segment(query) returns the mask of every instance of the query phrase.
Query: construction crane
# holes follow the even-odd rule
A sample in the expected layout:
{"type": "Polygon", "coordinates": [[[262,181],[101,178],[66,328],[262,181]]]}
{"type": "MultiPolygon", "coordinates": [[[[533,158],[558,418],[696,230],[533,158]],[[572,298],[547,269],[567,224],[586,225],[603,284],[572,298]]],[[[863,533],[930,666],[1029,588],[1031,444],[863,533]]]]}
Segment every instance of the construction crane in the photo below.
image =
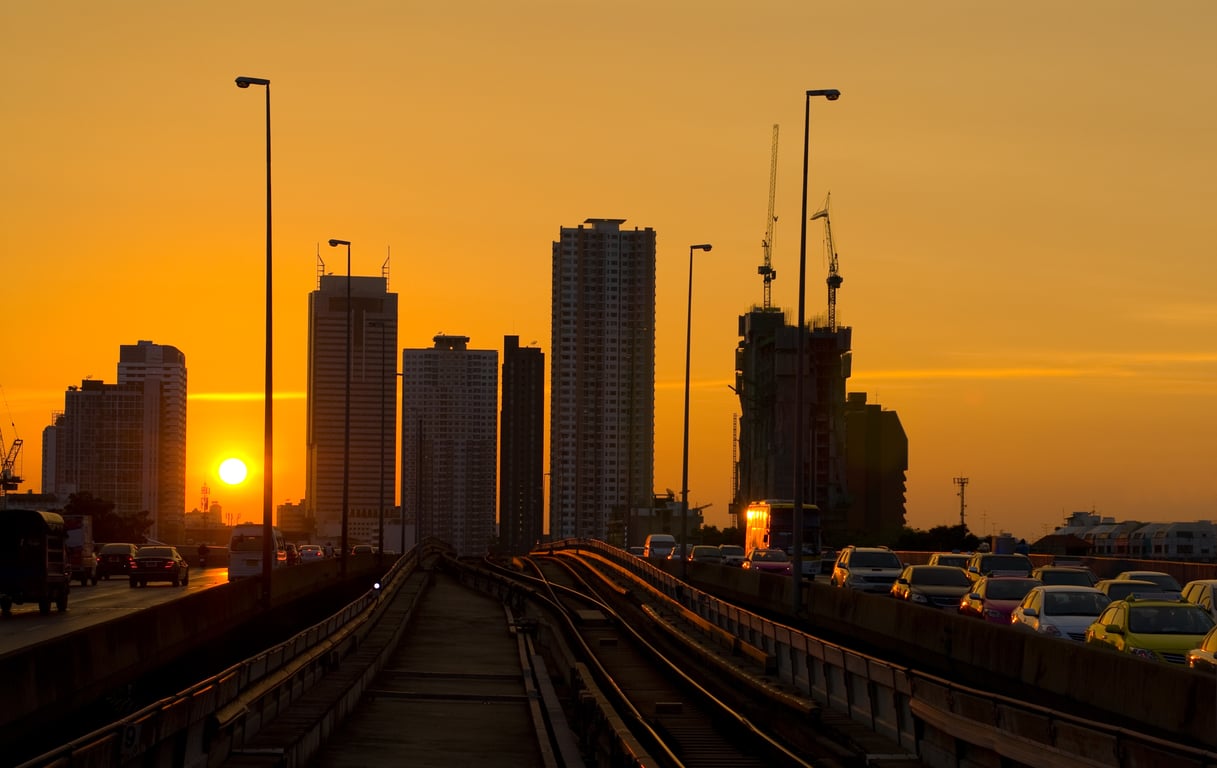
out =
{"type": "Polygon", "coordinates": [[[824,208],[812,216],[811,221],[821,218],[825,219],[825,237],[826,251],[829,262],[829,273],[826,281],[828,288],[828,326],[830,331],[835,332],[837,328],[836,319],[836,298],[837,290],[843,282],[843,278],[838,274],[838,257],[833,240],[830,220],[829,205],[831,193],[827,194],[824,208]]]}
{"type": "Polygon", "coordinates": [[[758,272],[763,278],[763,308],[766,312],[771,309],[771,283],[776,277],[776,272],[772,267],[771,259],[775,234],[775,224],[777,220],[775,213],[775,202],[779,124],[774,124],[773,131],[771,154],[771,165],[768,207],[768,215],[765,236],[762,242],[764,264],[758,267],[758,272]]]}
{"type": "MultiPolygon", "coordinates": [[[[16,466],[23,442],[19,437],[14,439],[3,458],[3,462],[0,466],[0,493],[16,490],[23,479],[19,474],[16,466]]],[[[0,450],[4,449],[3,433],[0,431],[0,450]]]]}

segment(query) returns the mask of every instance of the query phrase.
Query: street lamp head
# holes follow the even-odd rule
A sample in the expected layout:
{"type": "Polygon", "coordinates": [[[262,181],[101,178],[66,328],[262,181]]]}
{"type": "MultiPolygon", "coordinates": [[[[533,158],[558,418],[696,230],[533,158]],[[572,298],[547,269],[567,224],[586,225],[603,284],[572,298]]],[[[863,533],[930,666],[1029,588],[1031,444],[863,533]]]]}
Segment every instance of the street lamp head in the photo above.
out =
{"type": "Polygon", "coordinates": [[[336,239],[330,239],[328,242],[331,247],[336,247],[342,245],[349,246],[352,244],[348,241],[336,239]]]}
{"type": "Polygon", "coordinates": [[[247,88],[251,85],[269,86],[270,82],[268,79],[251,77],[239,76],[235,81],[237,86],[241,88],[247,88]]]}
{"type": "Polygon", "coordinates": [[[691,251],[694,250],[711,251],[713,245],[706,243],[708,244],[696,244],[690,246],[691,251]]]}
{"type": "Polygon", "coordinates": [[[834,101],[840,98],[841,92],[837,89],[818,89],[814,90],[809,90],[805,93],[807,97],[822,96],[830,101],[834,101]]]}

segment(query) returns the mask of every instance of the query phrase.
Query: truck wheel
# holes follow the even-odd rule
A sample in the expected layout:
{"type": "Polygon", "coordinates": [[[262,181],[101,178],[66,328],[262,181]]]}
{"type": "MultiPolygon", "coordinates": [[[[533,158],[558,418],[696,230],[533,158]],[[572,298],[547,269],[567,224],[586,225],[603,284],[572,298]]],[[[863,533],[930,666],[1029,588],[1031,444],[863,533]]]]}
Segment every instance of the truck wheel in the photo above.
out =
{"type": "Polygon", "coordinates": [[[180,578],[175,577],[172,581],[172,585],[173,587],[177,587],[181,586],[181,582],[180,578]]]}
{"type": "Polygon", "coordinates": [[[182,584],[183,586],[187,586],[189,582],[189,577],[188,570],[183,576],[182,580],[182,584]]]}
{"type": "Polygon", "coordinates": [[[41,598],[39,602],[39,608],[40,614],[44,615],[48,615],[50,612],[51,602],[49,598],[41,598]]]}

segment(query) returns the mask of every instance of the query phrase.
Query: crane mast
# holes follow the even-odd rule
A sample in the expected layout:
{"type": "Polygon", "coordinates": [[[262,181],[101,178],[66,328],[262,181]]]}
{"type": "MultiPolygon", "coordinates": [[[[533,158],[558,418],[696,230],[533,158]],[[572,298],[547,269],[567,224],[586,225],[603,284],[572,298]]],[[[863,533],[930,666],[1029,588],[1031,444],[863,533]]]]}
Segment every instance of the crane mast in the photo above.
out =
{"type": "Polygon", "coordinates": [[[775,205],[777,161],[779,126],[774,123],[772,139],[770,181],[768,203],[768,213],[765,236],[762,242],[764,263],[758,267],[758,272],[763,278],[763,309],[767,311],[771,309],[771,283],[776,277],[776,272],[772,267],[772,252],[775,235],[775,224],[777,220],[775,213],[775,205]]]}
{"type": "Polygon", "coordinates": [[[828,326],[830,331],[835,332],[837,328],[836,315],[837,290],[843,282],[843,278],[838,273],[838,256],[833,242],[829,209],[831,192],[826,198],[824,209],[811,216],[812,220],[823,218],[825,222],[825,244],[829,265],[829,272],[826,281],[828,289],[828,326]]]}

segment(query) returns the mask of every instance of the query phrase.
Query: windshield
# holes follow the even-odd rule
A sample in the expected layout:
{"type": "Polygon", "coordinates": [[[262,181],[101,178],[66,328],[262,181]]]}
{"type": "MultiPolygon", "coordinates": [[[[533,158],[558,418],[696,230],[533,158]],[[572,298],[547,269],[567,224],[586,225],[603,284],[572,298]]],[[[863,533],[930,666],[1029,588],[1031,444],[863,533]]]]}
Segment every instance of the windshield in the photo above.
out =
{"type": "Polygon", "coordinates": [[[1049,615],[1090,616],[1098,616],[1111,600],[1101,593],[1089,592],[1047,592],[1044,596],[1044,613],[1049,615]]]}
{"type": "Polygon", "coordinates": [[[948,566],[943,568],[933,567],[913,569],[910,579],[910,583],[932,586],[967,586],[971,583],[966,573],[962,570],[948,566]]]}
{"type": "Polygon", "coordinates": [[[787,556],[782,550],[776,549],[759,549],[753,551],[753,560],[760,560],[774,562],[783,562],[787,561],[787,556]]]}
{"type": "Polygon", "coordinates": [[[1027,573],[1031,573],[1030,561],[1019,555],[990,555],[981,559],[981,568],[982,572],[1000,571],[1021,571],[1027,573]]]}
{"type": "Polygon", "coordinates": [[[262,535],[256,535],[234,534],[230,543],[230,550],[237,552],[262,552],[262,535]]]}
{"type": "Polygon", "coordinates": [[[1167,605],[1165,606],[1134,606],[1130,609],[1128,630],[1137,633],[1158,634],[1204,635],[1213,625],[1213,620],[1206,611],[1197,607],[1185,605],[1167,605]]]}
{"type": "Polygon", "coordinates": [[[900,568],[901,564],[898,557],[894,553],[888,552],[855,552],[850,560],[850,565],[854,567],[871,568],[900,568]]]}
{"type": "Polygon", "coordinates": [[[1018,600],[1025,596],[1028,591],[1038,584],[1032,579],[995,579],[987,582],[985,593],[988,598],[999,600],[1018,600]]]}

